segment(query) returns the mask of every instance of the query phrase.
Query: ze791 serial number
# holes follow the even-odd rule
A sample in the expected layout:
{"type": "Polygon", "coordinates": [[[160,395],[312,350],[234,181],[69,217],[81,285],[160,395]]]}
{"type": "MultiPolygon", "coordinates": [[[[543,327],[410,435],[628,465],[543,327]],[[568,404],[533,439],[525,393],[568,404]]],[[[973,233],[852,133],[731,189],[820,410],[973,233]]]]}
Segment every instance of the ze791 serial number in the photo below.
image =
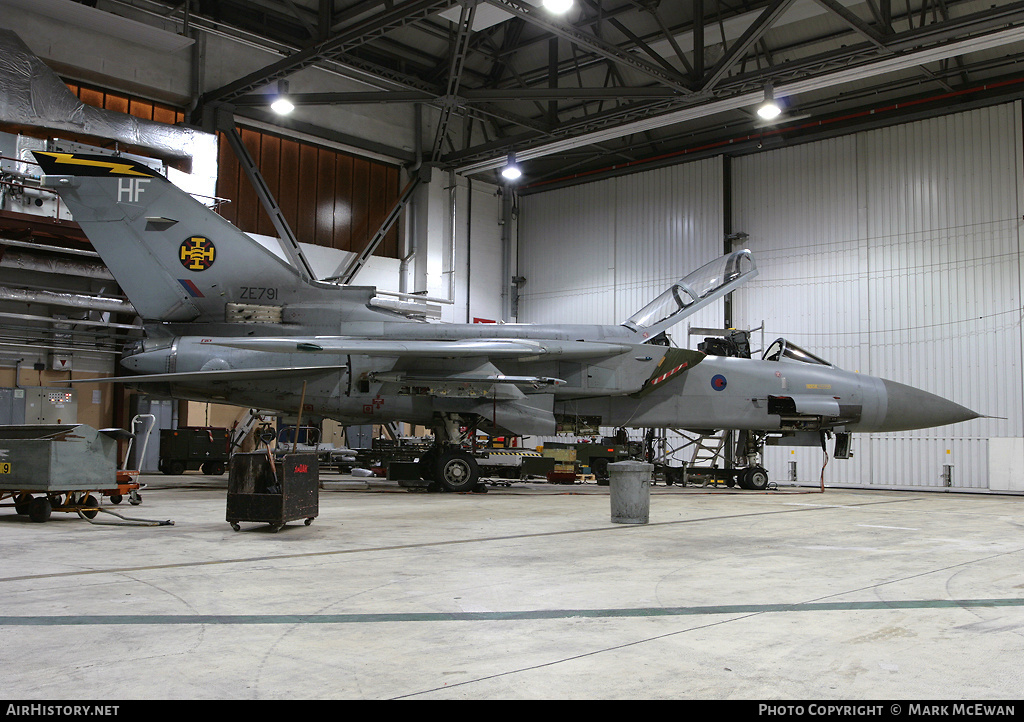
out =
{"type": "Polygon", "coordinates": [[[278,289],[274,287],[240,287],[240,300],[276,300],[278,296],[278,289]]]}

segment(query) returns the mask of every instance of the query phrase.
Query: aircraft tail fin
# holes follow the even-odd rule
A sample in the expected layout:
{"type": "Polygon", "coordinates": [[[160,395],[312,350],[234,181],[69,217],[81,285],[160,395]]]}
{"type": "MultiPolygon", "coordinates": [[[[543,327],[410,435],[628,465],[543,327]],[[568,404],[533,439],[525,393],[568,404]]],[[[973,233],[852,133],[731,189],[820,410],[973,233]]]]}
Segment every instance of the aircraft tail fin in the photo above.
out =
{"type": "Polygon", "coordinates": [[[282,307],[288,296],[310,286],[305,275],[146,165],[114,156],[36,151],[35,155],[44,172],[43,185],[59,194],[144,321],[223,322],[232,305],[282,307]]]}

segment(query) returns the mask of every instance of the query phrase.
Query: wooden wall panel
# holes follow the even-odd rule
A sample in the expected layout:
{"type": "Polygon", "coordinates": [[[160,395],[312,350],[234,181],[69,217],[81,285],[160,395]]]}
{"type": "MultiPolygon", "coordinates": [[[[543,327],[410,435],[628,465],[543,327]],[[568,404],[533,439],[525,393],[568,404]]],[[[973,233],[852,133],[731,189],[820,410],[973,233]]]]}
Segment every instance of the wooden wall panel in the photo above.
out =
{"type": "MultiPolygon", "coordinates": [[[[298,217],[299,207],[299,188],[297,172],[300,156],[300,146],[297,142],[287,139],[281,139],[279,159],[279,183],[277,201],[286,219],[291,223],[298,217]]],[[[297,232],[294,226],[293,231],[297,232]]]]}
{"type": "Polygon", "coordinates": [[[319,245],[335,247],[334,230],[335,176],[335,167],[333,154],[325,149],[318,149],[317,157],[316,176],[317,183],[315,201],[316,227],[316,235],[319,245]]]}
{"type": "Polygon", "coordinates": [[[334,231],[335,247],[344,250],[352,250],[352,202],[354,157],[343,154],[336,154],[335,165],[335,189],[336,195],[334,207],[334,231]]]}
{"type": "Polygon", "coordinates": [[[72,83],[66,83],[67,87],[85,104],[107,110],[129,114],[142,118],[172,125],[184,121],[184,112],[177,108],[136,97],[72,83]]]}
{"type": "Polygon", "coordinates": [[[368,228],[371,221],[369,217],[369,161],[362,159],[355,159],[353,166],[353,178],[351,202],[353,220],[352,225],[352,247],[358,252],[365,248],[368,240],[368,228]]]}
{"type": "MultiPolygon", "coordinates": [[[[306,143],[251,130],[241,130],[242,141],[256,160],[267,186],[299,241],[354,252],[361,252],[399,198],[400,168],[306,143]]],[[[271,235],[276,233],[226,141],[222,137],[219,156],[220,162],[217,196],[232,200],[223,215],[245,231],[271,235]]],[[[375,254],[398,259],[400,251],[397,228],[393,228],[375,254]]]]}
{"type": "Polygon", "coordinates": [[[317,148],[306,144],[300,144],[299,164],[293,171],[298,182],[298,209],[296,219],[292,226],[293,230],[299,239],[309,242],[315,242],[319,245],[326,245],[317,237],[315,211],[317,148]]]}

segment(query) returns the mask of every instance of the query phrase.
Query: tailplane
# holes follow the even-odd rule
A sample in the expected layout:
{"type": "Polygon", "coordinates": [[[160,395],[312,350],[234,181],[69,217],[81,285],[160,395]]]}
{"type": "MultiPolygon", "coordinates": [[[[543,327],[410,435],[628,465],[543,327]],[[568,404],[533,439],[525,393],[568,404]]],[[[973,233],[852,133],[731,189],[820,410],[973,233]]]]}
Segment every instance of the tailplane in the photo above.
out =
{"type": "Polygon", "coordinates": [[[281,308],[311,286],[305,275],[149,167],[117,156],[48,152],[34,152],[44,172],[43,185],[58,193],[144,320],[175,322],[222,322],[235,310],[256,307],[281,308]]]}

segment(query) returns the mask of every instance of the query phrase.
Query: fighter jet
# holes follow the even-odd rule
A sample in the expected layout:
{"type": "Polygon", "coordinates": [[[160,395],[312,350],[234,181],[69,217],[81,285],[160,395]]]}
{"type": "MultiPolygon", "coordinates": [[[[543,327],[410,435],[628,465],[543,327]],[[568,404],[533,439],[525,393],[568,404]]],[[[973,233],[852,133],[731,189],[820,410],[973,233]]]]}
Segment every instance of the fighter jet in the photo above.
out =
{"type": "Polygon", "coordinates": [[[768,477],[755,460],[766,435],[884,432],[932,427],[976,419],[980,414],[928,392],[876,377],[844,371],[780,338],[758,359],[713,355],[669,345],[666,330],[758,274],[751,253],[745,249],[716,259],[681,279],[620,325],[449,324],[425,321],[366,286],[340,285],[316,279],[300,255],[272,252],[146,165],[115,156],[35,152],[45,174],[40,183],[60,195],[144,321],[145,339],[125,348],[122,364],[131,374],[111,378],[156,395],[279,411],[333,419],[347,425],[407,422],[433,429],[435,443],[419,462],[423,479],[448,491],[468,491],[478,486],[478,466],[462,442],[477,430],[522,435],[553,435],[561,425],[582,421],[601,427],[741,431],[749,446],[739,455],[749,467],[739,479],[758,488],[768,477]]]}

